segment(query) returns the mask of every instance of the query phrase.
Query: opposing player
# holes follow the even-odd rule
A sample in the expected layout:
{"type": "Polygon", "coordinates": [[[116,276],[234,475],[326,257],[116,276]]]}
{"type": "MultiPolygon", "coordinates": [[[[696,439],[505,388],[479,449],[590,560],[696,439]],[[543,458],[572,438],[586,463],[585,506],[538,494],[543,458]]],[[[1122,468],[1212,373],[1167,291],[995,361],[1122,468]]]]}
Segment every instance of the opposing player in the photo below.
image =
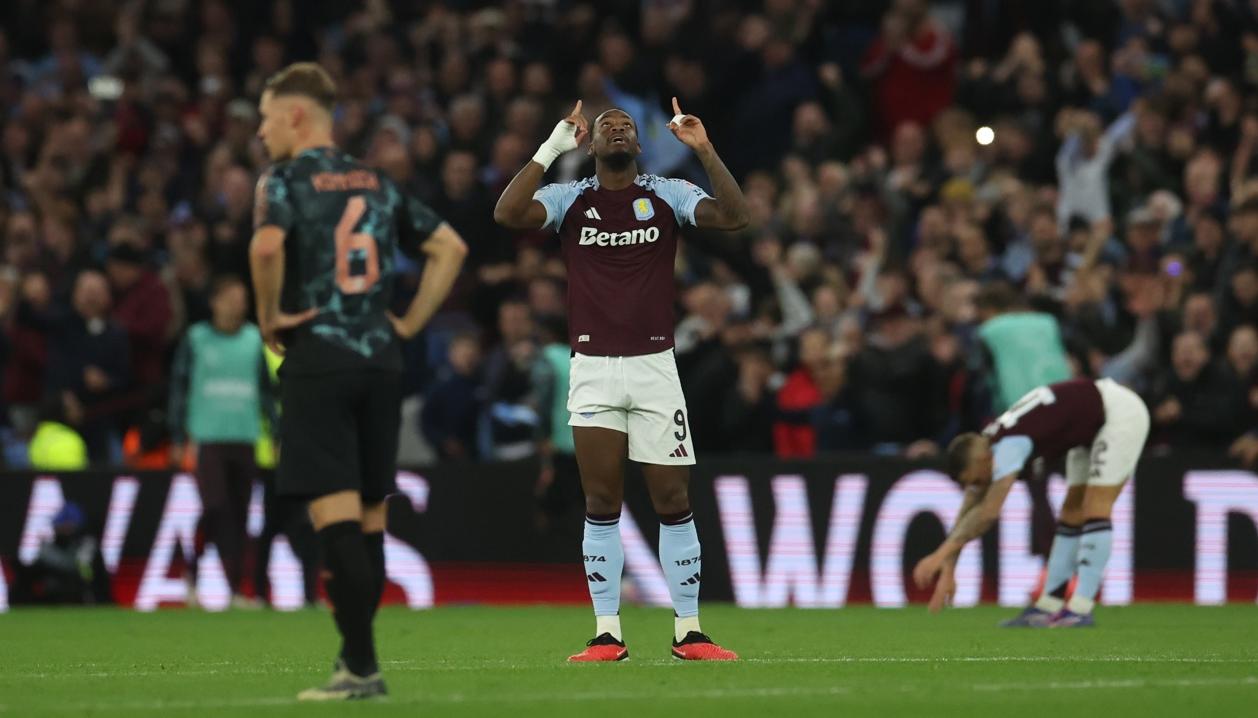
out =
{"type": "Polygon", "coordinates": [[[272,76],[262,93],[259,135],[275,165],[260,178],[256,194],[255,231],[250,250],[259,324],[265,342],[286,355],[281,371],[281,453],[277,479],[278,494],[309,498],[309,510],[322,547],[325,584],[343,643],[329,684],[299,694],[304,701],[366,698],[386,693],[376,660],[372,623],[385,581],[384,564],[385,497],[394,490],[401,393],[401,355],[398,339],[414,336],[442,304],[460,268],[467,249],[458,234],[419,201],[403,195],[387,177],[335,148],[332,138],[332,114],[336,92],[332,79],[317,64],[297,63],[272,76]],[[389,314],[396,250],[427,255],[419,291],[402,318],[389,314]]]}
{"type": "Polygon", "coordinates": [[[496,222],[513,229],[549,228],[558,233],[568,270],[569,343],[573,349],[568,407],[587,510],[583,546],[585,569],[596,616],[595,638],[571,661],[615,661],[629,657],[618,620],[623,554],[618,525],[623,499],[623,466],[626,458],[640,463],[654,507],[660,519],[659,553],[676,614],[671,654],[683,660],[735,660],[736,654],[713,643],[700,629],[698,607],[702,558],[688,497],[689,466],[695,462],[686,406],[674,359],[674,263],[682,224],[728,231],[744,227],[748,220],[747,203],[738,185],[716,153],[699,118],[683,114],[674,97],[675,116],[667,125],[677,138],[695,151],[717,195],[713,198],[692,183],[639,173],[635,158],[641,153],[635,120],[619,109],[606,110],[595,119],[592,130],[577,104],[504,191],[495,209],[496,222]],[[579,181],[539,187],[550,164],[563,153],[576,148],[589,135],[589,154],[595,158],[595,175],[579,181]]]}
{"type": "Polygon", "coordinates": [[[1068,488],[1048,562],[1045,586],[1041,597],[1017,617],[1001,625],[1008,627],[1074,627],[1094,625],[1092,611],[1110,553],[1112,540],[1111,513],[1114,504],[1134,470],[1146,440],[1150,421],[1146,405],[1134,392],[1108,379],[1096,381],[1077,379],[1040,387],[1025,395],[979,434],[969,433],[958,436],[947,449],[948,473],[966,488],[956,525],[941,546],[915,566],[914,581],[923,589],[939,576],[930,607],[936,611],[948,602],[955,590],[954,569],[959,553],[967,542],[982,535],[997,521],[1006,495],[1028,460],[1039,456],[1051,461],[1065,454],[1068,488]],[[1065,599],[1067,585],[1077,572],[1077,585],[1068,603],[1065,599]]]}

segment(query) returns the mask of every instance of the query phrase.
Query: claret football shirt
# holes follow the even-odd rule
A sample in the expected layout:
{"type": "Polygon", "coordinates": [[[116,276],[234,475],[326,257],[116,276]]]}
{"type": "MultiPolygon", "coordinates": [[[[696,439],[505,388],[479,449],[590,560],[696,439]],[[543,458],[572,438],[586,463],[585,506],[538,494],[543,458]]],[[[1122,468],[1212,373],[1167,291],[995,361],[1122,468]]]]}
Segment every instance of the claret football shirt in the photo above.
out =
{"type": "Polygon", "coordinates": [[[628,356],[657,353],[674,347],[674,266],[680,226],[694,224],[694,208],[708,193],[688,181],[641,174],[630,186],[616,191],[600,187],[597,177],[541,187],[533,196],[547,209],[545,226],[558,233],[568,272],[569,340],[574,351],[587,355],[628,356]]]}
{"type": "Polygon", "coordinates": [[[1091,445],[1106,420],[1103,402],[1094,382],[1086,379],[1076,379],[1040,387],[1028,393],[984,429],[983,434],[991,440],[993,455],[993,481],[1020,472],[1028,459],[1039,457],[1054,461],[1074,447],[1091,445]]]}

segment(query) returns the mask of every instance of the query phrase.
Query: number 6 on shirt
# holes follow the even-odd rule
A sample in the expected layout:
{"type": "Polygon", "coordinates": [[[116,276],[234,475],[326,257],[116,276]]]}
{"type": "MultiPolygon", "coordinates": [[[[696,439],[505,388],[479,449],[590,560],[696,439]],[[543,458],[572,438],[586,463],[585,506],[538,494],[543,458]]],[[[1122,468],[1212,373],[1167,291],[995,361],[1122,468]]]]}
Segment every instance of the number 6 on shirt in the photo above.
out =
{"type": "Polygon", "coordinates": [[[336,284],[341,293],[347,295],[361,294],[367,292],[379,280],[379,263],[376,239],[370,234],[353,231],[367,208],[363,196],[355,196],[348,198],[344,212],[335,230],[336,256],[336,284]],[[351,273],[351,259],[363,259],[366,270],[351,273]]]}

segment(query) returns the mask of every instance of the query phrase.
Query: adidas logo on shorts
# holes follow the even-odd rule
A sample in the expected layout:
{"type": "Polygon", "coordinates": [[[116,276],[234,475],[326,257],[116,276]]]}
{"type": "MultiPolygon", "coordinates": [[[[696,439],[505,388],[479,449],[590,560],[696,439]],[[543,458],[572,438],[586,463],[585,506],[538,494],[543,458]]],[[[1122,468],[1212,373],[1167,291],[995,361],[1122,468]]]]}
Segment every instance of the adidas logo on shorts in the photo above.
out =
{"type": "Polygon", "coordinates": [[[679,445],[678,448],[668,455],[671,458],[679,458],[688,457],[689,455],[686,450],[684,445],[679,445]]]}

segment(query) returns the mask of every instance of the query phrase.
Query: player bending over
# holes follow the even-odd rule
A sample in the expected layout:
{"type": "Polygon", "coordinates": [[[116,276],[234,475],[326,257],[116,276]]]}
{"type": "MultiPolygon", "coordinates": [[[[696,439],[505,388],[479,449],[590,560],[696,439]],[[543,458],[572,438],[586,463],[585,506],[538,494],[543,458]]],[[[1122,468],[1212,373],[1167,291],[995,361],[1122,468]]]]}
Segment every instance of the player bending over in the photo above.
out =
{"type": "Polygon", "coordinates": [[[337,700],[370,697],[385,694],[376,659],[372,624],[385,582],[384,549],[385,497],[394,491],[401,394],[401,353],[398,339],[416,335],[447,297],[467,250],[457,233],[420,202],[405,195],[383,174],[336,149],[331,136],[336,89],[331,78],[317,65],[299,62],[270,78],[260,99],[262,122],[258,133],[275,165],[262,176],[257,187],[254,236],[250,250],[260,330],[269,346],[287,354],[281,370],[282,427],[277,489],[280,495],[305,497],[321,544],[326,588],[343,642],[330,683],[298,695],[301,700],[337,700]],[[397,250],[427,255],[419,289],[404,317],[389,315],[397,250]]]}
{"type": "Polygon", "coordinates": [[[695,462],[685,402],[674,359],[674,264],[681,225],[733,231],[746,225],[749,210],[741,190],[716,153],[699,118],[682,113],[674,97],[675,118],[667,124],[676,137],[696,152],[716,193],[715,199],[690,182],[638,173],[636,158],[641,152],[634,119],[620,109],[607,110],[595,119],[592,131],[578,103],[503,192],[494,211],[496,222],[517,229],[549,228],[558,233],[568,270],[569,341],[573,350],[568,407],[587,510],[583,543],[584,563],[596,617],[595,638],[571,661],[612,661],[628,658],[619,620],[620,588],[624,557],[618,526],[623,498],[623,465],[626,458],[640,463],[654,508],[660,517],[659,554],[676,614],[672,655],[687,660],[734,660],[737,655],[714,644],[701,630],[697,614],[702,554],[688,499],[689,466],[695,462]],[[595,176],[578,181],[538,188],[549,165],[562,153],[576,148],[588,134],[592,138],[588,151],[595,159],[595,176]]]}
{"type": "Polygon", "coordinates": [[[987,531],[996,522],[1011,485],[1029,460],[1039,456],[1051,461],[1065,454],[1068,489],[1048,561],[1046,582],[1041,597],[1018,616],[1002,624],[1007,627],[1094,626],[1092,611],[1111,549],[1112,531],[1110,519],[1113,505],[1132,474],[1147,438],[1150,420],[1144,402],[1132,391],[1108,379],[1094,381],[1076,379],[1038,388],[1025,395],[979,434],[969,433],[956,437],[947,450],[948,473],[966,488],[957,523],[939,548],[916,564],[913,577],[919,587],[925,588],[939,576],[930,607],[937,612],[955,593],[954,568],[963,546],[987,531]],[[1077,572],[1079,581],[1068,603],[1064,600],[1068,583],[1077,572]]]}

